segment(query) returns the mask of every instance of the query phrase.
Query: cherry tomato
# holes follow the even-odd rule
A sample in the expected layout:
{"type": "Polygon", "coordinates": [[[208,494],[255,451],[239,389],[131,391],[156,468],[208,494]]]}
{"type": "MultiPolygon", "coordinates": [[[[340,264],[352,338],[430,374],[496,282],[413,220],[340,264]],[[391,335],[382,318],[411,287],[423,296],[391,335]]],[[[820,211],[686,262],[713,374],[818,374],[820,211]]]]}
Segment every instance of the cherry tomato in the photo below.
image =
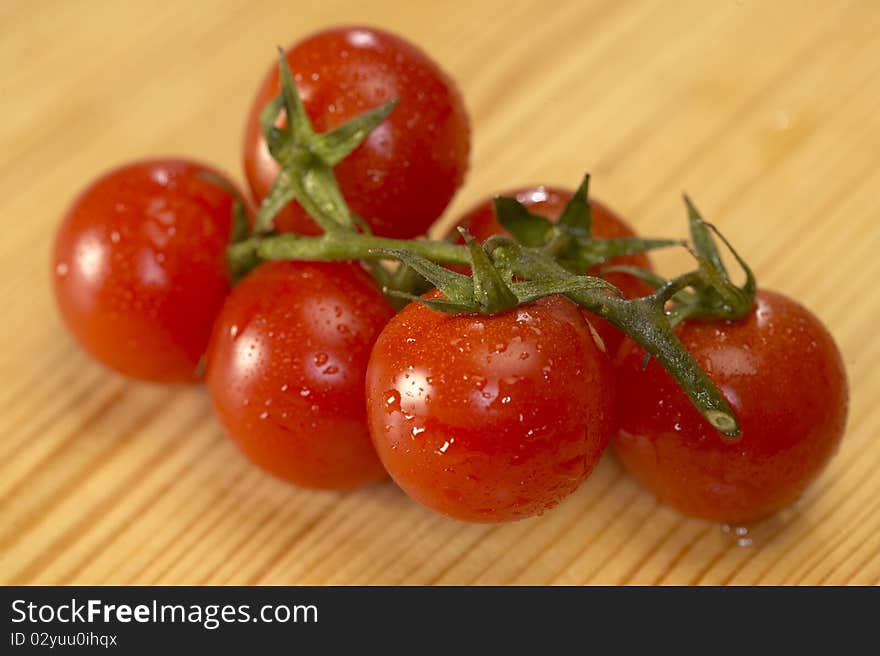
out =
{"type": "MultiPolygon", "coordinates": [[[[467,169],[470,144],[469,120],[460,94],[452,80],[423,51],[397,36],[371,27],[332,28],[312,35],[288,48],[286,54],[303,102],[316,131],[325,132],[366,111],[398,97],[399,102],[388,118],[348,157],[335,167],[338,183],[352,211],[367,221],[377,235],[406,238],[422,234],[438,218],[462,183],[467,169]]],[[[259,112],[279,91],[278,65],[272,64],[251,106],[244,139],[244,166],[255,199],[260,202],[270,190],[280,169],[269,153],[259,128],[259,112]]],[[[314,235],[321,231],[297,203],[292,203],[276,217],[277,229],[314,235]]]]}
{"type": "Polygon", "coordinates": [[[232,184],[216,171],[199,163],[176,159],[135,162],[111,171],[88,186],[74,201],[56,235],[53,260],[54,290],[62,318],[80,345],[101,363],[129,377],[158,382],[195,381],[214,321],[230,286],[224,254],[230,235],[234,197],[227,189],[201,176],[208,175],[232,184]]]}
{"type": "Polygon", "coordinates": [[[358,265],[347,263],[321,263],[280,261],[263,263],[234,288],[218,317],[208,356],[207,382],[214,408],[228,434],[254,463],[275,475],[302,486],[333,489],[350,488],[382,478],[385,474],[369,439],[364,400],[364,379],[372,344],[394,312],[370,278],[358,265]]]}
{"type": "Polygon", "coordinates": [[[799,304],[781,294],[759,290],[753,311],[743,320],[719,322],[688,320],[677,328],[678,336],[731,404],[743,427],[739,441],[726,442],[697,412],[669,375],[653,360],[643,369],[643,351],[628,339],[617,356],[619,433],[614,444],[621,461],[659,500],[693,516],[736,524],[762,518],[795,501],[837,450],[846,422],[848,395],[844,364],[832,337],[816,317],[799,304]]]}
{"type": "MultiPolygon", "coordinates": [[[[531,211],[552,220],[557,220],[574,193],[568,190],[545,186],[538,186],[516,190],[502,195],[514,197],[531,211]]],[[[480,242],[495,234],[510,236],[497,219],[492,200],[488,199],[470,210],[457,224],[466,228],[480,242]]],[[[632,237],[636,234],[625,221],[599,202],[591,199],[592,232],[595,237],[604,238],[632,237]]],[[[587,273],[604,278],[619,288],[627,298],[634,298],[649,294],[654,291],[647,283],[631,275],[617,272],[600,273],[601,265],[590,269],[587,273]]],[[[584,311],[585,316],[601,337],[607,353],[614,356],[624,336],[619,330],[594,314],[584,311]]],[[[651,270],[652,266],[646,254],[635,254],[616,257],[603,266],[616,265],[629,265],[651,270]]]]}
{"type": "Polygon", "coordinates": [[[443,314],[412,302],[388,324],[375,345],[367,372],[367,401],[370,432],[382,462],[394,480],[416,500],[438,512],[466,521],[495,522],[519,519],[542,513],[574,491],[589,475],[611,438],[613,407],[610,359],[601,354],[577,306],[562,297],[551,297],[493,316],[443,314]]]}

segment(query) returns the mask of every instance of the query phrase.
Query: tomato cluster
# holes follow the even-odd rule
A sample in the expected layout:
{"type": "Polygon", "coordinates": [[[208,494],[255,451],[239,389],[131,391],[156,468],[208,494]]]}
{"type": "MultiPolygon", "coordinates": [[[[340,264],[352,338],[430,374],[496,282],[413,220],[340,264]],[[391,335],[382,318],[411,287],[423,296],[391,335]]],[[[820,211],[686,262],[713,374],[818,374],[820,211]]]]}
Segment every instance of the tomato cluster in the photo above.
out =
{"type": "MultiPolygon", "coordinates": [[[[442,312],[429,304],[449,300],[436,289],[397,312],[376,282],[388,274],[357,261],[263,261],[234,286],[225,258],[231,237],[240,227],[232,216],[249,213],[250,201],[224,174],[194,161],[167,159],[132,163],[100,176],[73,203],[56,236],[53,270],[58,307],[72,335],[95,359],[127,376],[153,382],[190,382],[205,377],[215,412],[229,435],[254,464],[297,485],[335,489],[352,488],[390,476],[412,497],[441,514],[486,523],[539,515],[572,493],[589,475],[611,442],[624,466],[661,500],[695,516],[738,523],[760,518],[795,500],[831,458],[843,434],[847,407],[846,373],[833,338],[809,311],[783,295],[759,289],[750,310],[737,319],[682,318],[674,332],[735,411],[742,430],[738,440],[723,440],[666,370],[616,327],[561,295],[547,295],[490,313],[442,312]]],[[[397,36],[375,29],[342,27],[313,34],[285,51],[304,109],[316,133],[329,133],[366,111],[395,98],[398,106],[333,168],[344,201],[372,235],[393,238],[424,236],[464,182],[470,146],[469,120],[456,85],[424,52],[397,36]]],[[[282,167],[270,153],[260,113],[280,92],[279,70],[272,66],[255,96],[246,127],[243,160],[253,202],[266,201],[282,167]]],[[[605,278],[624,299],[654,295],[656,277],[645,252],[621,252],[578,272],[605,278]]],[[[537,185],[509,193],[522,207],[555,223],[576,199],[574,191],[537,185]]],[[[454,222],[479,242],[509,236],[490,198],[454,222]]],[[[635,237],[632,228],[601,203],[589,201],[591,240],[635,237]]],[[[322,224],[293,199],[273,217],[276,232],[321,235],[322,224]]],[[[281,110],[272,129],[291,131],[281,110]]]]}

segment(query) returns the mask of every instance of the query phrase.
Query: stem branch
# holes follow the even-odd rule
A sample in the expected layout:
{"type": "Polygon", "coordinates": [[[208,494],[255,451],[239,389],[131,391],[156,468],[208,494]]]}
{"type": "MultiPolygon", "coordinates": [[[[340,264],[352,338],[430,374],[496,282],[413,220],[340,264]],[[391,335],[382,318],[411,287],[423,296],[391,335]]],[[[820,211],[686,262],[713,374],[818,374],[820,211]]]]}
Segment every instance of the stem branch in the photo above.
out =
{"type": "Polygon", "coordinates": [[[388,254],[380,251],[407,250],[437,263],[448,264],[471,265],[468,247],[444,242],[408,240],[388,238],[358,233],[326,233],[320,236],[308,237],[286,234],[265,238],[253,238],[239,244],[242,248],[242,252],[248,252],[250,248],[261,258],[267,260],[314,260],[327,261],[350,260],[384,260],[391,259],[388,254]]]}

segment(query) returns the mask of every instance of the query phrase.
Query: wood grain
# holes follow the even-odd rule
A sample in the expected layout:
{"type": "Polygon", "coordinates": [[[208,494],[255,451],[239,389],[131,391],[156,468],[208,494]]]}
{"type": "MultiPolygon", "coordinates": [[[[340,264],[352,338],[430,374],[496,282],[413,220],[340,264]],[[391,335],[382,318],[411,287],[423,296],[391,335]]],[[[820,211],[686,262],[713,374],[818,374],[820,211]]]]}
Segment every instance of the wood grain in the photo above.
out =
{"type": "MultiPolygon", "coordinates": [[[[880,342],[877,338],[880,229],[880,2],[674,0],[667,2],[343,2],[145,2],[8,0],[0,5],[0,201],[4,222],[0,250],[0,331],[0,583],[359,584],[877,584],[880,579],[880,342]],[[474,122],[473,168],[448,217],[488,194],[535,181],[572,186],[585,170],[593,173],[593,192],[623,213],[644,234],[684,234],[680,192],[685,188],[752,262],[762,285],[796,296],[823,318],[840,343],[850,375],[852,399],[847,437],[836,460],[793,508],[751,528],[752,547],[741,547],[718,527],[658,506],[609,456],[577,494],[541,518],[503,526],[464,525],[430,514],[388,483],[345,494],[303,491],[273,480],[248,464],[220,432],[201,388],[158,388],[126,381],[95,366],[72,342],[59,322],[49,289],[48,254],[53,231],[72,196],[97,173],[131,158],[173,152],[214,162],[240,178],[239,150],[245,110],[275,47],[316,28],[340,22],[367,22],[392,29],[423,45],[460,82],[474,122]]],[[[663,255],[657,261],[671,272],[683,260],[663,255]]]]}

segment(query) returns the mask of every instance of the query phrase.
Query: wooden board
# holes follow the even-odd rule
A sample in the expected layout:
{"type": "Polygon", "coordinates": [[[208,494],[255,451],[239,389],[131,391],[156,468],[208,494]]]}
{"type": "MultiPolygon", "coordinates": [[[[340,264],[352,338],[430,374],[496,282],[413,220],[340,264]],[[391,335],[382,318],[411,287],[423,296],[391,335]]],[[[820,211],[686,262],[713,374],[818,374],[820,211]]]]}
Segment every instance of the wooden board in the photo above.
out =
{"type": "MultiPolygon", "coordinates": [[[[876,584],[880,578],[880,341],[877,337],[880,228],[880,3],[729,0],[498,2],[259,2],[252,0],[202,3],[8,0],[0,5],[0,196],[3,224],[0,240],[0,375],[0,583],[101,584],[477,583],[876,584]],[[793,509],[751,528],[752,547],[741,547],[715,524],[692,520],[657,504],[609,456],[577,494],[541,518],[503,526],[468,525],[444,519],[417,506],[389,483],[346,494],[298,490],[263,475],[243,459],[220,431],[200,388],[164,388],[129,382],[98,367],[77,348],[60,324],[50,293],[47,257],[54,229],[71,197],[97,173],[132,158],[173,152],[212,161],[241,179],[239,151],[246,107],[275,49],[322,25],[362,22],[388,27],[423,45],[458,80],[473,118],[474,140],[470,177],[449,211],[448,219],[485,195],[536,181],[573,186],[585,170],[594,174],[592,191],[625,215],[644,234],[685,234],[680,192],[685,188],[753,263],[762,285],[797,296],[826,322],[843,349],[853,392],[845,444],[832,464],[793,509]]],[[[668,272],[682,260],[660,257],[668,272]]]]}

